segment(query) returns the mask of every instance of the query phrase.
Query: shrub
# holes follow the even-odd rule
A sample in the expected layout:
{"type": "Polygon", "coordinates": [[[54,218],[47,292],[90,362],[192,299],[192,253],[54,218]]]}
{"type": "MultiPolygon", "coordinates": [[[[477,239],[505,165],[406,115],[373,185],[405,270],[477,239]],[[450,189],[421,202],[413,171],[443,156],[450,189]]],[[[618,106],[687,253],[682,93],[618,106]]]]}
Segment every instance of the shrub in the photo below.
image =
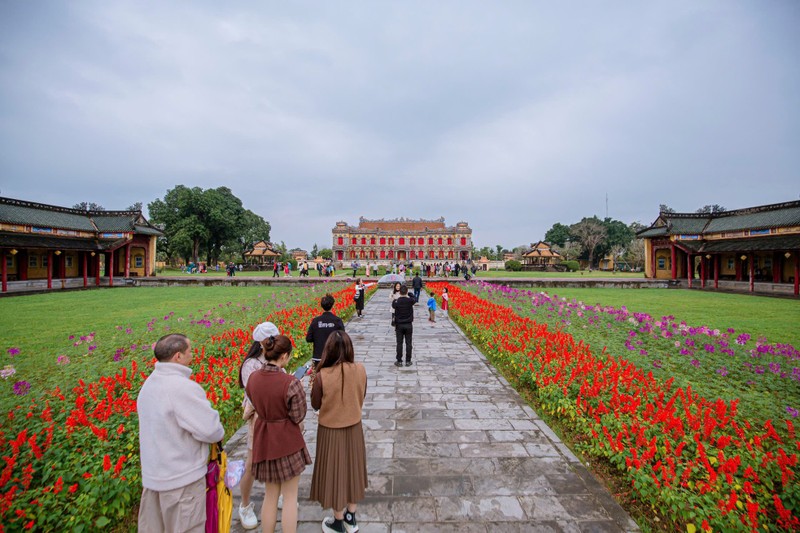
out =
{"type": "Polygon", "coordinates": [[[569,261],[562,261],[560,265],[565,267],[567,271],[574,272],[579,270],[580,269],[580,265],[578,261],[571,260],[569,261]]]}
{"type": "Polygon", "coordinates": [[[522,269],[522,265],[519,261],[515,260],[510,260],[505,263],[505,269],[511,271],[521,271],[522,269]]]}

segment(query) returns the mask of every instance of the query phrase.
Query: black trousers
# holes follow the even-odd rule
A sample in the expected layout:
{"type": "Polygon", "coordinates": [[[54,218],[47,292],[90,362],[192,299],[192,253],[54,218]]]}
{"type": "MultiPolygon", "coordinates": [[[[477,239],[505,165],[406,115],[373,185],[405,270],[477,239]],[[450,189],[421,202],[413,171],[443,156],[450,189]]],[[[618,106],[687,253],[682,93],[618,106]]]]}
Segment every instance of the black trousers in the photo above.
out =
{"type": "Polygon", "coordinates": [[[405,358],[406,362],[410,362],[412,358],[412,344],[413,326],[412,322],[407,324],[397,324],[396,328],[396,340],[397,344],[396,351],[396,360],[401,363],[402,359],[402,355],[403,341],[405,340],[406,351],[405,352],[405,358]]]}

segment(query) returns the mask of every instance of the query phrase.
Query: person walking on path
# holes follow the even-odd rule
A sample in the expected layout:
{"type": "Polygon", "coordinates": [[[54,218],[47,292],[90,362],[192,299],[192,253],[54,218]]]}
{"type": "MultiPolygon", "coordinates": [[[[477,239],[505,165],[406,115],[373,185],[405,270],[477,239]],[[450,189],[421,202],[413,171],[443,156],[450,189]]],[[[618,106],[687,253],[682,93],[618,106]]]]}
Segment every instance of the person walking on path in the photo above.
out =
{"type": "Polygon", "coordinates": [[[284,277],[290,277],[290,264],[287,260],[284,265],[284,277]]]}
{"type": "MultiPolygon", "coordinates": [[[[246,393],[242,402],[243,411],[243,418],[247,423],[247,454],[245,462],[245,468],[239,485],[241,496],[241,502],[238,509],[238,513],[241,525],[245,529],[252,529],[258,526],[258,520],[254,510],[253,502],[249,500],[254,481],[252,470],[252,456],[254,425],[257,417],[254,407],[246,393]]],[[[252,334],[253,342],[239,370],[239,386],[245,388],[251,375],[256,371],[261,369],[266,362],[262,342],[271,336],[280,335],[278,328],[271,322],[264,322],[255,327],[252,334]]]]}
{"type": "Polygon", "coordinates": [[[416,272],[414,277],[412,280],[412,284],[413,292],[415,303],[418,303],[421,290],[423,285],[423,281],[419,275],[419,272],[416,272]]]}
{"type": "Polygon", "coordinates": [[[354,361],[354,349],[349,335],[343,331],[336,331],[327,340],[320,369],[311,391],[311,404],[314,409],[319,409],[316,456],[311,484],[310,499],[319,502],[323,508],[332,508],[333,516],[322,521],[322,531],[329,533],[353,533],[359,530],[356,518],[357,503],[363,499],[368,484],[365,443],[361,420],[361,415],[367,388],[367,374],[363,365],[354,361]]]}
{"type": "Polygon", "coordinates": [[[358,319],[362,317],[362,313],[364,306],[366,289],[375,283],[362,283],[361,278],[357,278],[355,286],[354,301],[358,319]]]}
{"type": "Polygon", "coordinates": [[[405,366],[412,366],[412,347],[414,304],[414,299],[408,296],[408,286],[402,285],[399,292],[400,297],[392,302],[392,306],[395,311],[396,353],[396,359],[395,366],[402,366],[402,358],[403,342],[405,342],[405,366]]]}
{"type": "Polygon", "coordinates": [[[445,316],[448,314],[449,304],[449,295],[448,290],[446,287],[443,289],[442,296],[442,311],[444,312],[445,316]]]}
{"type": "Polygon", "coordinates": [[[336,301],[331,294],[327,294],[321,298],[320,303],[323,313],[317,317],[313,318],[308,328],[306,338],[307,342],[313,343],[313,351],[312,360],[315,370],[322,357],[324,346],[329,336],[335,331],[345,331],[344,322],[331,311],[336,301]]]}
{"type": "Polygon", "coordinates": [[[280,527],[284,533],[295,533],[297,526],[298,509],[297,498],[300,475],[311,462],[311,457],[304,440],[302,426],[307,410],[305,391],[300,381],[294,376],[283,371],[291,356],[292,347],[291,340],[283,335],[271,336],[262,342],[266,364],[250,376],[246,388],[246,392],[252,403],[257,415],[254,425],[252,460],[252,472],[255,478],[265,483],[266,489],[261,514],[263,532],[274,532],[277,521],[278,499],[282,495],[284,500],[280,527]]]}
{"type": "Polygon", "coordinates": [[[391,294],[390,295],[391,322],[392,327],[396,326],[395,321],[395,312],[393,306],[395,300],[400,297],[400,293],[401,283],[396,281],[393,285],[391,294]]]}
{"type": "Polygon", "coordinates": [[[427,301],[427,305],[429,312],[429,321],[435,323],[435,314],[437,306],[434,292],[431,292],[427,301]]]}
{"type": "Polygon", "coordinates": [[[193,354],[190,340],[183,334],[170,334],[162,337],[156,342],[154,353],[157,360],[153,371],[142,386],[137,399],[137,410],[139,421],[139,437],[143,487],[138,518],[138,531],[204,532],[206,524],[206,477],[210,443],[220,442],[225,435],[218,412],[212,408],[202,387],[190,379],[193,354]]]}
{"type": "Polygon", "coordinates": [[[273,264],[273,277],[279,277],[279,269],[280,267],[279,262],[275,261],[273,264]]]}

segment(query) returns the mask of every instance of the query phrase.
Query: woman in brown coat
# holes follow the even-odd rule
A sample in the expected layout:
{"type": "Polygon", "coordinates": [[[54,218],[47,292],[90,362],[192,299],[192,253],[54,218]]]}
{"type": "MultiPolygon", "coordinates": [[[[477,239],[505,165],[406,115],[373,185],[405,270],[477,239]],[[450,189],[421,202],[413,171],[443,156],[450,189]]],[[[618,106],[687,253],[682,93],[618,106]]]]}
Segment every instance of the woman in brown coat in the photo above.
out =
{"type": "Polygon", "coordinates": [[[266,362],[261,369],[251,374],[246,385],[246,392],[258,416],[254,424],[252,456],[252,471],[254,478],[265,483],[266,489],[262,512],[262,532],[274,532],[277,519],[279,495],[283,495],[284,500],[281,523],[283,532],[292,533],[296,531],[298,510],[297,501],[299,477],[311,460],[303,437],[301,425],[305,417],[307,409],[305,391],[299,380],[291,374],[286,374],[282,370],[290,359],[292,348],[291,341],[285,335],[268,336],[262,343],[266,362]]]}
{"type": "Polygon", "coordinates": [[[312,407],[319,410],[316,456],[311,486],[310,499],[317,501],[325,508],[332,508],[334,516],[325,519],[322,524],[323,531],[329,533],[355,533],[358,529],[355,513],[358,502],[364,497],[367,484],[366,451],[361,420],[361,412],[366,392],[367,378],[364,365],[354,362],[354,352],[351,340],[346,332],[338,330],[328,336],[313,386],[311,396],[312,407]]]}

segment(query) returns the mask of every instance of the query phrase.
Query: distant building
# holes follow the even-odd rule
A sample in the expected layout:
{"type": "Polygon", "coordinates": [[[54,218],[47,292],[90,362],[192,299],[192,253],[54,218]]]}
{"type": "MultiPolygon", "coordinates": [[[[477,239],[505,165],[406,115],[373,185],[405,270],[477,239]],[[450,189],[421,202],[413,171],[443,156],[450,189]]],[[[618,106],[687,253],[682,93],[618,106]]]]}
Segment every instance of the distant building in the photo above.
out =
{"type": "Polygon", "coordinates": [[[303,261],[308,261],[308,253],[306,250],[298,249],[294,249],[289,251],[292,258],[299,263],[303,261]]]}
{"type": "Polygon", "coordinates": [[[429,262],[466,261],[471,259],[472,241],[472,231],[467,222],[460,222],[453,226],[446,226],[443,218],[432,220],[417,219],[369,220],[361,216],[358,226],[351,226],[342,221],[338,222],[332,231],[334,261],[371,261],[379,263],[388,263],[398,261],[425,261],[429,262]]]}
{"type": "Polygon", "coordinates": [[[253,244],[252,249],[244,253],[244,257],[247,264],[251,265],[264,266],[272,264],[280,254],[274,250],[272,244],[262,240],[253,244]]]}
{"type": "Polygon", "coordinates": [[[549,266],[553,266],[561,262],[562,257],[557,251],[553,250],[549,244],[543,241],[531,244],[531,248],[522,254],[522,260],[523,266],[545,269],[549,266]]]}
{"type": "Polygon", "coordinates": [[[114,277],[155,276],[156,260],[156,239],[164,233],[147,221],[139,210],[113,211],[83,210],[0,197],[0,262],[2,266],[2,291],[7,292],[9,282],[47,280],[40,288],[53,289],[53,280],[60,280],[59,287],[87,287],[92,277],[95,285],[114,285],[114,277]]]}
{"type": "Polygon", "coordinates": [[[703,288],[711,279],[717,288],[720,280],[747,281],[752,293],[756,282],[776,284],[793,284],[793,295],[800,294],[800,201],[787,202],[708,214],[690,213],[661,213],[650,227],[637,233],[637,237],[645,241],[645,275],[650,278],[671,279],[686,279],[690,287],[696,277],[703,288]]]}

